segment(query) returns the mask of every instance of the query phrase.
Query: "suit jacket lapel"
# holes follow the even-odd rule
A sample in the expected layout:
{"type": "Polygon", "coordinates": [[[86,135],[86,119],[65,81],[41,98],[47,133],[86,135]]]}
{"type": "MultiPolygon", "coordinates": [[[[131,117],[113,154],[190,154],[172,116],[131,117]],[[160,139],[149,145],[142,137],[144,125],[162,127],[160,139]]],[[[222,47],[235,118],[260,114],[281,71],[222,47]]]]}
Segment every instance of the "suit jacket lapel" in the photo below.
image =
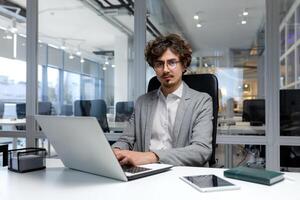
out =
{"type": "Polygon", "coordinates": [[[157,102],[158,97],[156,92],[154,92],[153,95],[148,103],[147,108],[147,115],[145,123],[146,123],[145,128],[145,151],[149,151],[149,149],[151,137],[153,122],[154,115],[156,110],[157,104],[158,100],[157,102]]]}
{"type": "Polygon", "coordinates": [[[191,97],[190,93],[189,92],[189,88],[183,81],[183,89],[182,98],[180,102],[177,110],[176,115],[174,126],[172,134],[173,138],[173,146],[176,146],[180,132],[180,130],[182,123],[184,119],[185,114],[188,107],[188,102],[191,97]]]}

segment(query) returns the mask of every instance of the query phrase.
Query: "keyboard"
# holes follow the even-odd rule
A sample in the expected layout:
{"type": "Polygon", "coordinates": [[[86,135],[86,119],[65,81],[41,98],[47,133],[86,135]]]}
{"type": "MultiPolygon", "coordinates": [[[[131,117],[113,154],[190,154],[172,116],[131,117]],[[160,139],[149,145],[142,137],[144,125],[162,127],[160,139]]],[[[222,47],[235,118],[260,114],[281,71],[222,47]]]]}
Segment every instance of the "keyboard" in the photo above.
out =
{"type": "Polygon", "coordinates": [[[151,169],[142,167],[130,166],[122,166],[122,168],[124,172],[132,173],[134,173],[132,174],[141,172],[149,170],[151,169]]]}

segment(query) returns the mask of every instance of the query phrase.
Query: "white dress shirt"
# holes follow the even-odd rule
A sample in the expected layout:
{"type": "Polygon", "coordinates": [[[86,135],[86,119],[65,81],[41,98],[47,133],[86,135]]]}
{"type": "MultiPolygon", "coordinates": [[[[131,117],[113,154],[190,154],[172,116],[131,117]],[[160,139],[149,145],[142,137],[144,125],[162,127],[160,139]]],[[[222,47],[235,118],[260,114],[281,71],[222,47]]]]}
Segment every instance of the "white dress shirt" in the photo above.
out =
{"type": "Polygon", "coordinates": [[[158,101],[156,109],[154,116],[153,125],[151,136],[150,145],[150,151],[157,150],[169,149],[172,148],[172,134],[174,126],[176,114],[178,107],[179,104],[182,97],[183,86],[183,82],[173,93],[169,94],[165,97],[160,88],[157,93],[158,97],[158,101]]]}

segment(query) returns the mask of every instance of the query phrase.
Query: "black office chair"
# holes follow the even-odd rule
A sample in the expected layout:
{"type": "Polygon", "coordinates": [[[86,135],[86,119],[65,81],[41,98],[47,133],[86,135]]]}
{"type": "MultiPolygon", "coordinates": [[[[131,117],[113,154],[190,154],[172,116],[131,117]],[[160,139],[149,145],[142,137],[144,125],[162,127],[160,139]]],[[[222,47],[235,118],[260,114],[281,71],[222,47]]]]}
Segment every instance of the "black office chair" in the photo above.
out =
{"type": "Polygon", "coordinates": [[[61,110],[60,115],[68,116],[72,116],[73,114],[73,105],[71,105],[65,104],[61,106],[61,110]]]}
{"type": "Polygon", "coordinates": [[[105,132],[109,132],[109,128],[106,115],[107,113],[107,107],[105,101],[102,99],[99,99],[95,100],[76,100],[74,103],[74,115],[77,116],[91,116],[96,117],[104,133],[105,132]]]}
{"type": "Polygon", "coordinates": [[[116,122],[120,122],[129,121],[130,118],[133,112],[134,108],[134,102],[132,101],[125,101],[123,102],[117,102],[116,105],[116,111],[115,120],[116,122]]]}
{"type": "MultiPolygon", "coordinates": [[[[51,115],[52,109],[52,103],[50,102],[38,102],[38,114],[41,115],[51,115]]],[[[17,103],[16,106],[16,110],[17,118],[19,119],[26,118],[26,104],[24,103],[17,103]]],[[[20,126],[16,126],[17,130],[25,130],[25,127],[27,126],[21,125],[20,126]]]]}
{"type": "Polygon", "coordinates": [[[243,103],[243,107],[242,120],[248,122],[250,122],[250,125],[255,126],[263,126],[261,125],[265,124],[265,100],[263,99],[253,99],[249,100],[244,100],[243,103]]]}
{"type": "MultiPolygon", "coordinates": [[[[213,123],[212,144],[212,154],[208,162],[210,167],[214,166],[216,164],[215,153],[216,144],[217,126],[218,109],[219,105],[218,101],[218,81],[216,76],[212,74],[194,74],[190,75],[184,75],[183,78],[184,82],[191,88],[198,91],[207,93],[208,94],[212,97],[213,105],[213,123]]],[[[148,92],[159,88],[160,87],[160,83],[156,77],[153,77],[149,82],[148,88],[148,92]]]]}
{"type": "MultiPolygon", "coordinates": [[[[50,102],[38,102],[38,114],[41,115],[51,115],[52,103],[50,102]]],[[[24,103],[17,103],[16,106],[16,110],[17,118],[20,119],[21,119],[26,117],[26,104],[24,103]]]]}

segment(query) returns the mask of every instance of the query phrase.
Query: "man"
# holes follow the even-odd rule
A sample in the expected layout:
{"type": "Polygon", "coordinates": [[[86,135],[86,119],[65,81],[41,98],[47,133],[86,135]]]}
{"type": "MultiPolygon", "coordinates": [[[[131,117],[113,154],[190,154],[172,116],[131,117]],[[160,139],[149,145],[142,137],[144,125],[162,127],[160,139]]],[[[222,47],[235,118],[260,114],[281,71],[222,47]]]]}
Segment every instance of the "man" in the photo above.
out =
{"type": "Polygon", "coordinates": [[[190,64],[192,51],[189,45],[179,36],[175,34],[171,34],[166,36],[161,36],[148,43],[145,50],[145,57],[150,66],[152,66],[161,85],[159,89],[148,93],[139,97],[136,103],[134,112],[128,126],[124,131],[122,135],[112,147],[115,154],[121,165],[139,165],[159,162],[176,165],[203,166],[210,157],[212,150],[212,102],[211,98],[208,94],[198,92],[188,87],[182,80],[182,76],[186,69],[190,64]]]}

